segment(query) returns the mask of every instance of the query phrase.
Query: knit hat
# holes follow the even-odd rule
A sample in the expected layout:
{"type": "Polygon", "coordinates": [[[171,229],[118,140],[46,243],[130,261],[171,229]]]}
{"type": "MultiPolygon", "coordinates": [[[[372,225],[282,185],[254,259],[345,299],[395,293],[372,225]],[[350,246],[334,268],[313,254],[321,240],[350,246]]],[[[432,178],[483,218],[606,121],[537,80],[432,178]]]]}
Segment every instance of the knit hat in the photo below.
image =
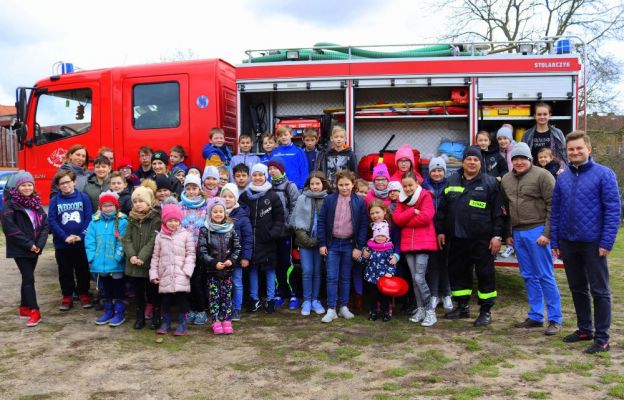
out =
{"type": "Polygon", "coordinates": [[[211,219],[211,211],[214,206],[219,205],[223,206],[224,210],[226,207],[225,203],[223,199],[219,197],[214,197],[208,200],[208,202],[206,212],[206,219],[209,220],[211,219]]]}
{"type": "Polygon", "coordinates": [[[141,200],[150,206],[154,205],[154,194],[152,190],[146,187],[142,186],[137,186],[133,191],[131,196],[131,200],[134,201],[135,199],[139,199],[141,200]]]}
{"type": "Polygon", "coordinates": [[[373,239],[377,236],[381,236],[386,237],[389,241],[390,239],[389,229],[389,225],[387,221],[383,221],[379,222],[376,222],[371,224],[372,232],[372,239],[373,239]]]}
{"type": "Polygon", "coordinates": [[[157,190],[162,189],[167,189],[173,192],[174,190],[170,178],[165,175],[160,174],[156,176],[155,180],[157,188],[157,190]]]}
{"type": "Polygon", "coordinates": [[[196,170],[198,174],[196,175],[201,176],[202,174],[202,172],[200,168],[195,166],[190,166],[186,172],[187,176],[191,170],[196,170]]]}
{"type": "Polygon", "coordinates": [[[173,168],[171,172],[174,176],[178,175],[180,172],[184,173],[186,176],[186,172],[183,167],[177,166],[173,168]]]}
{"type": "Polygon", "coordinates": [[[268,178],[268,167],[263,164],[260,163],[256,163],[252,168],[250,173],[253,177],[253,173],[256,172],[260,172],[264,174],[267,180],[268,178]]]}
{"type": "Polygon", "coordinates": [[[98,204],[100,208],[105,203],[109,202],[114,204],[117,209],[119,209],[119,197],[117,193],[110,191],[105,191],[100,194],[98,204]]]}
{"type": "Polygon", "coordinates": [[[188,175],[185,177],[184,184],[185,189],[187,185],[190,184],[194,184],[198,186],[200,188],[202,187],[200,178],[196,175],[188,175]]]}
{"type": "Polygon", "coordinates": [[[130,158],[126,156],[122,157],[121,157],[117,163],[118,166],[117,169],[126,168],[133,169],[133,167],[130,158]]]}
{"type": "Polygon", "coordinates": [[[511,152],[511,155],[512,161],[514,157],[524,157],[531,161],[533,160],[532,154],[530,149],[527,144],[523,142],[520,142],[515,144],[511,152]]]}
{"type": "Polygon", "coordinates": [[[202,181],[203,181],[210,177],[215,178],[217,181],[220,178],[218,168],[214,166],[206,166],[202,175],[202,181]]]}
{"type": "Polygon", "coordinates": [[[480,162],[482,159],[481,151],[478,147],[472,146],[468,146],[464,151],[462,161],[471,156],[479,158],[480,162]]]}
{"type": "Polygon", "coordinates": [[[513,140],[513,134],[512,129],[507,126],[502,126],[497,132],[496,137],[497,139],[503,137],[507,138],[510,142],[513,140]]]}
{"type": "Polygon", "coordinates": [[[429,167],[429,172],[430,172],[436,169],[443,169],[445,174],[447,173],[447,167],[444,158],[440,157],[435,157],[430,160],[429,167]]]}
{"type": "Polygon", "coordinates": [[[392,191],[401,191],[402,187],[400,182],[396,181],[391,181],[390,183],[389,181],[388,188],[387,186],[389,192],[392,191]]]}
{"type": "Polygon", "coordinates": [[[34,186],[35,182],[33,176],[28,172],[24,170],[20,170],[15,174],[14,183],[15,181],[14,187],[17,188],[21,185],[25,183],[32,183],[34,186]]]}
{"type": "Polygon", "coordinates": [[[386,180],[390,181],[390,177],[389,172],[387,167],[384,163],[380,163],[375,166],[373,170],[372,179],[374,180],[378,177],[382,177],[388,179],[386,180]]]}
{"type": "Polygon", "coordinates": [[[181,221],[182,219],[182,213],[181,209],[179,205],[174,203],[168,203],[162,205],[161,210],[161,221],[164,226],[169,220],[175,219],[181,221]]]}
{"type": "Polygon", "coordinates": [[[227,191],[231,192],[234,196],[236,201],[238,202],[239,196],[240,195],[238,187],[233,183],[228,183],[222,188],[221,192],[221,196],[223,196],[223,192],[226,191],[227,191]]]}
{"type": "Polygon", "coordinates": [[[152,162],[156,160],[160,160],[161,161],[166,165],[169,163],[169,158],[166,152],[162,150],[156,150],[152,155],[151,160],[152,162]]]}
{"type": "Polygon", "coordinates": [[[284,160],[280,157],[278,156],[274,156],[276,157],[272,157],[268,163],[268,167],[274,167],[278,169],[283,175],[285,172],[284,160]]]}

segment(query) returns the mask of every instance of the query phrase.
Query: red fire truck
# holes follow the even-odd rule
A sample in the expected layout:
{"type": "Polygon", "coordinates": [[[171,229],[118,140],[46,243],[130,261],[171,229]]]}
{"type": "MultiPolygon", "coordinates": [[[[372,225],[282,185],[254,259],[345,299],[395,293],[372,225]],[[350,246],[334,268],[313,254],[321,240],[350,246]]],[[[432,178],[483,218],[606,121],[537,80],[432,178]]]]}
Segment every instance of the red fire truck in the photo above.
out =
{"type": "Polygon", "coordinates": [[[567,43],[548,39],[540,42],[508,44],[507,52],[492,54],[493,43],[429,46],[407,46],[409,50],[336,46],[325,44],[306,49],[247,51],[248,59],[236,68],[221,60],[202,60],[115,68],[56,75],[40,81],[28,92],[27,88],[18,88],[18,118],[22,123],[18,130],[20,140],[19,165],[33,173],[45,199],[53,175],[62,161],[67,148],[76,143],[85,144],[92,155],[102,146],[112,147],[116,157],[129,156],[138,167],[137,148],[143,144],[168,151],[173,144],[181,144],[190,152],[190,164],[203,165],[201,149],[208,141],[208,130],[214,126],[224,127],[228,144],[235,150],[237,132],[260,133],[274,130],[277,124],[291,124],[302,130],[308,126],[318,128],[325,136],[336,122],[345,125],[350,143],[359,159],[378,152],[394,134],[390,150],[406,143],[419,150],[423,158],[437,154],[442,142],[471,144],[477,130],[495,131],[504,123],[512,123],[518,135],[533,124],[532,107],[539,101],[550,103],[553,110],[551,122],[567,133],[577,127],[579,85],[582,79],[582,57],[567,43]]]}

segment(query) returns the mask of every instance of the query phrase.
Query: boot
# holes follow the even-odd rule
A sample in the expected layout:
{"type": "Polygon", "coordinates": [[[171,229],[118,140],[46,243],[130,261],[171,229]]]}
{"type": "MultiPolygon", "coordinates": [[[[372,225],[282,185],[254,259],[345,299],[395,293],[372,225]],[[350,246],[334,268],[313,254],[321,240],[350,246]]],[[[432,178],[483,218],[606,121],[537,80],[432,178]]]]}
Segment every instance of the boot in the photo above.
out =
{"type": "Polygon", "coordinates": [[[276,301],[274,300],[270,300],[266,302],[266,307],[265,312],[268,314],[272,314],[275,312],[276,306],[276,301]]]}
{"type": "Polygon", "coordinates": [[[187,325],[186,316],[182,313],[179,317],[179,322],[177,327],[174,333],[172,334],[175,336],[186,336],[187,334],[187,325]]]}
{"type": "Polygon", "coordinates": [[[363,307],[363,295],[359,294],[355,294],[354,297],[354,309],[358,311],[362,311],[363,307]]]}
{"type": "Polygon", "coordinates": [[[154,305],[152,313],[152,317],[150,327],[150,329],[155,330],[159,328],[161,324],[161,312],[160,307],[154,305]]]}
{"type": "Polygon", "coordinates": [[[98,325],[103,325],[109,323],[114,316],[113,304],[107,301],[106,300],[103,304],[104,314],[94,322],[98,325]]]}
{"type": "Polygon", "coordinates": [[[160,326],[155,333],[160,334],[167,334],[170,328],[171,324],[171,315],[168,313],[166,313],[162,315],[162,322],[160,326]]]}
{"type": "Polygon", "coordinates": [[[482,327],[491,324],[492,320],[490,311],[491,307],[490,305],[482,305],[480,308],[480,312],[478,317],[477,318],[474,322],[474,326],[477,327],[482,327]]]}
{"type": "Polygon", "coordinates": [[[469,307],[468,301],[466,300],[460,300],[459,299],[457,308],[450,312],[445,314],[445,319],[450,319],[450,320],[462,318],[470,318],[469,307]]]}
{"type": "Polygon", "coordinates": [[[125,321],[125,307],[126,309],[125,303],[122,302],[124,301],[119,301],[114,304],[114,317],[110,320],[109,325],[109,326],[114,327],[118,326],[124,323],[125,321]]]}
{"type": "Polygon", "coordinates": [[[138,308],[136,311],[136,320],[134,325],[134,329],[142,329],[145,325],[145,311],[142,309],[138,308]]]}

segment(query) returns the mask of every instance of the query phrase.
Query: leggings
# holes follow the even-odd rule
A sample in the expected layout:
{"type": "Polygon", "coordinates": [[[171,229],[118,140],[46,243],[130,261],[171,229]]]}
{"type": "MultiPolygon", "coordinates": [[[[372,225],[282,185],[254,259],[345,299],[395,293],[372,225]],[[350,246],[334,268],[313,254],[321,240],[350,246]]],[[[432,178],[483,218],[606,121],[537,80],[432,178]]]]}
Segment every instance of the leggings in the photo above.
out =
{"type": "Polygon", "coordinates": [[[428,254],[412,252],[409,252],[404,254],[412,275],[414,287],[414,292],[418,308],[423,308],[430,309],[431,307],[429,288],[426,281],[426,277],[428,258],[428,254]]]}
{"type": "Polygon", "coordinates": [[[223,278],[210,276],[207,280],[207,288],[209,303],[209,311],[214,321],[220,320],[223,321],[227,321],[231,320],[232,308],[233,310],[232,301],[232,290],[233,286],[231,277],[223,278]]]}
{"type": "Polygon", "coordinates": [[[135,300],[137,309],[144,311],[146,307],[146,298],[148,303],[152,304],[156,307],[160,307],[158,289],[158,285],[149,282],[149,278],[135,277],[127,277],[135,291],[135,300]]]}
{"type": "Polygon", "coordinates": [[[192,274],[191,281],[190,306],[190,310],[194,312],[203,312],[207,309],[206,304],[207,295],[206,290],[206,276],[205,271],[202,265],[198,263],[192,274]]]}
{"type": "Polygon", "coordinates": [[[22,277],[21,290],[20,289],[21,297],[20,307],[28,307],[32,309],[38,309],[35,287],[34,273],[38,259],[38,257],[18,257],[20,258],[14,258],[22,277]]]}
{"type": "Polygon", "coordinates": [[[123,301],[125,293],[125,288],[123,276],[123,273],[114,273],[112,274],[99,274],[98,279],[102,284],[104,289],[102,296],[105,302],[109,302],[114,301],[118,302],[123,301]]]}
{"type": "Polygon", "coordinates": [[[175,299],[176,304],[178,305],[179,315],[181,317],[185,315],[188,311],[189,307],[188,301],[189,293],[185,292],[178,292],[174,293],[161,293],[162,305],[162,312],[163,316],[168,315],[170,316],[170,311],[171,305],[175,299]]]}
{"type": "Polygon", "coordinates": [[[376,312],[377,302],[380,306],[380,310],[382,313],[386,313],[389,311],[390,297],[381,293],[377,287],[377,285],[366,281],[366,283],[372,296],[371,308],[371,312],[376,312]]]}

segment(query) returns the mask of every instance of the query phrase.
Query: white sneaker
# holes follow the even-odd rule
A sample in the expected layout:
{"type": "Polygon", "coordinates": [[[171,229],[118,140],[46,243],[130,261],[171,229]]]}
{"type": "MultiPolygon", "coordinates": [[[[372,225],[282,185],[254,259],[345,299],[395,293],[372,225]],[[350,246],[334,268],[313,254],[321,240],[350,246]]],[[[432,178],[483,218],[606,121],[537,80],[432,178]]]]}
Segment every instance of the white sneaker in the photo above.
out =
{"type": "Polygon", "coordinates": [[[425,317],[425,309],[420,307],[419,307],[409,319],[409,321],[416,323],[421,322],[425,317]]]}
{"type": "Polygon", "coordinates": [[[421,326],[428,327],[433,326],[437,321],[436,315],[435,313],[435,309],[429,309],[431,310],[426,310],[425,315],[425,317],[421,324],[421,326]]]}
{"type": "Polygon", "coordinates": [[[347,306],[343,306],[339,308],[338,316],[339,316],[346,319],[350,319],[354,318],[354,314],[351,312],[350,311],[347,306]]]}
{"type": "Polygon", "coordinates": [[[321,321],[324,323],[329,323],[338,318],[335,309],[331,308],[328,308],[327,312],[321,321]]]}
{"type": "Polygon", "coordinates": [[[453,304],[451,296],[444,296],[442,300],[443,306],[444,309],[449,311],[453,310],[453,304]]]}
{"type": "Polygon", "coordinates": [[[436,296],[431,296],[430,304],[430,308],[434,309],[437,308],[437,307],[439,303],[439,298],[436,296]]]}
{"type": "Polygon", "coordinates": [[[505,250],[501,255],[503,258],[507,258],[511,256],[514,252],[514,248],[511,246],[507,246],[505,250]]]}

